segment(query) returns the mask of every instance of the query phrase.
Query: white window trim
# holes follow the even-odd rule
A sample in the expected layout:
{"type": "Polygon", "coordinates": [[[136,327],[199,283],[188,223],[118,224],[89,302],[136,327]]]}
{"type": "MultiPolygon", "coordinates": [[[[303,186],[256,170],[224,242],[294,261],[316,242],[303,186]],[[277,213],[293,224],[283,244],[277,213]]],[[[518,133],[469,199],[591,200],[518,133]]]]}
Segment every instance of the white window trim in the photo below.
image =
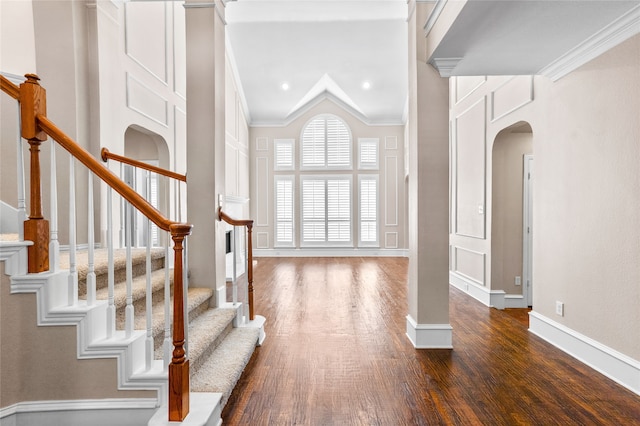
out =
{"type": "Polygon", "coordinates": [[[295,191],[295,175],[275,175],[274,178],[274,224],[273,222],[274,248],[279,247],[296,248],[296,225],[295,206],[296,202],[295,191]],[[278,241],[277,229],[278,223],[278,211],[277,188],[278,181],[291,181],[292,185],[292,212],[291,210],[292,218],[291,222],[292,224],[292,239],[291,243],[278,241]]]}
{"type": "Polygon", "coordinates": [[[379,170],[379,138],[358,138],[358,170],[379,170]],[[375,164],[362,163],[362,145],[375,144],[375,164]]]}
{"type": "Polygon", "coordinates": [[[358,195],[357,218],[358,247],[380,247],[380,197],[379,174],[364,174],[362,175],[358,175],[358,184],[357,191],[358,195]],[[362,241],[361,225],[363,221],[361,215],[361,205],[362,201],[361,194],[361,182],[364,180],[374,180],[376,183],[377,194],[376,201],[376,241],[362,241]]]}
{"type": "Polygon", "coordinates": [[[274,139],[273,169],[275,171],[290,171],[295,170],[295,160],[296,156],[295,149],[295,139],[274,139]],[[291,158],[291,165],[285,166],[279,165],[278,160],[278,145],[289,145],[292,153],[291,158]]]}
{"type": "Polygon", "coordinates": [[[300,170],[305,171],[330,171],[353,170],[353,135],[351,129],[348,125],[345,120],[338,116],[333,114],[320,114],[313,117],[305,123],[300,134],[300,151],[299,158],[300,170]],[[325,146],[325,165],[321,166],[315,166],[305,165],[303,160],[304,154],[304,149],[303,145],[304,141],[303,137],[305,130],[310,123],[317,119],[321,119],[322,118],[333,118],[338,120],[343,123],[349,135],[349,142],[348,146],[349,150],[349,164],[344,166],[328,166],[328,155],[326,135],[324,140],[325,146]]]}
{"type": "Polygon", "coordinates": [[[353,175],[339,174],[329,174],[319,175],[301,175],[299,189],[299,217],[300,217],[298,230],[300,245],[301,248],[312,247],[354,247],[354,226],[355,228],[353,201],[350,206],[350,241],[346,242],[334,242],[324,241],[322,242],[304,241],[303,231],[304,227],[304,222],[303,185],[303,180],[323,180],[325,183],[325,234],[327,231],[328,217],[327,212],[328,206],[327,199],[326,184],[327,180],[337,179],[349,181],[350,196],[350,200],[353,200],[353,195],[354,191],[353,184],[353,175]]]}

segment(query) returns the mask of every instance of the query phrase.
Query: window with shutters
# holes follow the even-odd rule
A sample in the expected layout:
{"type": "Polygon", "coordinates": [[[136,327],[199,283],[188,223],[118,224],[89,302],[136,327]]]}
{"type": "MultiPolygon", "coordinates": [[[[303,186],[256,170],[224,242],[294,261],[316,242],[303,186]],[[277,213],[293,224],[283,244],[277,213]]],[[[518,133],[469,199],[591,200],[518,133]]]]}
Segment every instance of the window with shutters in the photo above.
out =
{"type": "Polygon", "coordinates": [[[294,246],[294,184],[294,176],[289,176],[277,175],[275,179],[275,247],[290,247],[294,246]]]}
{"type": "Polygon", "coordinates": [[[274,139],[274,171],[290,170],[294,170],[294,139],[274,139]]]}
{"type": "Polygon", "coordinates": [[[351,176],[301,176],[301,246],[349,246],[353,245],[352,234],[351,202],[352,180],[351,176]]]}
{"type": "Polygon", "coordinates": [[[379,246],[378,237],[378,175],[359,175],[359,186],[359,246],[379,246]]]}
{"type": "Polygon", "coordinates": [[[379,140],[376,138],[358,138],[358,169],[363,170],[379,170],[378,159],[378,150],[379,140]]]}
{"type": "Polygon", "coordinates": [[[352,168],[351,155],[351,150],[352,142],[350,130],[342,120],[335,116],[326,114],[318,116],[313,119],[304,127],[301,137],[301,169],[305,170],[343,170],[352,168]]]}

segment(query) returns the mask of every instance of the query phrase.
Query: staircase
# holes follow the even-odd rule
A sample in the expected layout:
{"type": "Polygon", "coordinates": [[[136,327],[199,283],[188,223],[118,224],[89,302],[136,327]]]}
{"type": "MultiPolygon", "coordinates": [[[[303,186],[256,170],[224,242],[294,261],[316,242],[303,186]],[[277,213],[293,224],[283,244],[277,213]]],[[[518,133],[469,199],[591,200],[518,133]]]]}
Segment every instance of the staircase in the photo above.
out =
{"type": "MultiPolygon", "coordinates": [[[[238,309],[231,304],[223,308],[214,308],[215,302],[212,298],[214,294],[212,289],[192,286],[188,290],[188,357],[190,361],[190,381],[192,392],[209,392],[222,394],[219,410],[224,407],[236,383],[254,351],[260,336],[260,329],[253,327],[233,327],[237,322],[238,309]]],[[[154,344],[154,360],[163,360],[163,344],[165,337],[164,302],[165,264],[165,249],[152,249],[151,254],[152,315],[153,319],[152,331],[154,344]]],[[[132,296],[135,315],[134,326],[135,330],[145,330],[146,304],[146,249],[132,249],[132,296]]],[[[115,277],[114,300],[116,311],[116,330],[125,330],[126,286],[126,272],[125,249],[114,250],[115,277]]],[[[96,299],[107,300],[107,250],[96,250],[94,264],[96,276],[96,299]]],[[[78,275],[79,299],[86,299],[87,252],[78,252],[76,260],[78,275]]],[[[61,252],[61,269],[69,269],[69,253],[61,252]]]]}

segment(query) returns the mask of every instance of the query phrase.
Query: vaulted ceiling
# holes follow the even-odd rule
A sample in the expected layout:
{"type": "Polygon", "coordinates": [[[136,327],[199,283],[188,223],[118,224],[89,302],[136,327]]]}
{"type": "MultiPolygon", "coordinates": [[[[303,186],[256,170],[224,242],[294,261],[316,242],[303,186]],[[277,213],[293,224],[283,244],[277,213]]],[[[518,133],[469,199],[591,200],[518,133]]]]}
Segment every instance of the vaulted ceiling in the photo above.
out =
{"type": "MultiPolygon", "coordinates": [[[[251,125],[284,125],[320,100],[331,99],[365,122],[372,124],[401,124],[406,113],[408,77],[407,62],[407,1],[403,0],[239,0],[226,3],[227,39],[246,102],[251,125]]],[[[486,75],[545,74],[555,79],[632,35],[640,32],[640,0],[440,0],[433,2],[435,12],[454,5],[459,9],[455,19],[427,60],[444,77],[460,75],[486,75]]],[[[433,20],[425,22],[425,34],[431,30],[433,20]]]]}

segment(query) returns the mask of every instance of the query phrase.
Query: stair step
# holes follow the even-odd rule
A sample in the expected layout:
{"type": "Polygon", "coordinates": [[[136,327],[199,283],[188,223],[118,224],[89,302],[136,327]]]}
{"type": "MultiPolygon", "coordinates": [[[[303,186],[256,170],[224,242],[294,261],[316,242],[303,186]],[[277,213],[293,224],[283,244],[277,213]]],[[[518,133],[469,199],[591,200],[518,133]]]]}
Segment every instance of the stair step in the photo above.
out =
{"type": "Polygon", "coordinates": [[[249,361],[258,341],[259,329],[250,327],[240,327],[233,329],[216,349],[210,354],[197,371],[192,371],[190,383],[192,392],[219,392],[223,394],[221,404],[223,408],[230,396],[245,367],[249,361]]]}
{"type": "MultiPolygon", "coordinates": [[[[134,303],[139,300],[144,300],[146,293],[146,275],[135,277],[132,281],[132,298],[134,303]]],[[[127,296],[126,282],[119,282],[114,285],[114,304],[117,310],[126,307],[126,294],[127,296]]],[[[162,269],[151,272],[151,277],[152,293],[160,292],[164,289],[165,279],[165,271],[162,269]]],[[[108,300],[108,287],[104,287],[96,290],[96,298],[99,300],[108,300]]],[[[170,282],[172,285],[173,278],[171,273],[170,276],[170,282]]],[[[87,296],[83,295],[79,297],[83,299],[87,296]]]]}
{"type": "Polygon", "coordinates": [[[213,308],[204,312],[190,323],[189,328],[189,352],[190,366],[196,372],[200,366],[217,347],[233,328],[233,320],[236,314],[236,309],[213,308]]]}

